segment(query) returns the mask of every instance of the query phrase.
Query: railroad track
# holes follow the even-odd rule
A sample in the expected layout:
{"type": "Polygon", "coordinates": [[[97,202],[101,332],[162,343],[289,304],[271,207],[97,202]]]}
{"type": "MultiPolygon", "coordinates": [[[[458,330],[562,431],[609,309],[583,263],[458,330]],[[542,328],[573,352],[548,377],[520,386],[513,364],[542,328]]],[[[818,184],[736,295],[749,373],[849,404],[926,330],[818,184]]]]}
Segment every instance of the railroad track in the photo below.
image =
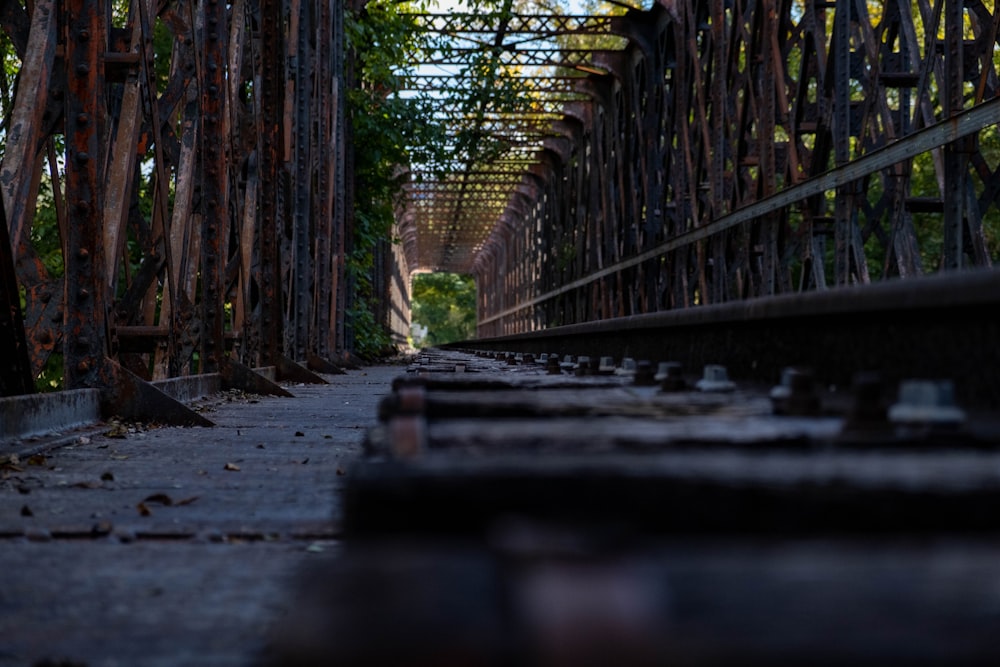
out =
{"type": "Polygon", "coordinates": [[[340,664],[633,665],[693,664],[995,664],[1000,657],[1000,541],[1000,431],[991,411],[958,403],[949,380],[889,382],[871,373],[859,373],[851,387],[834,388],[806,368],[790,369],[770,383],[732,379],[718,366],[687,369],[636,360],[464,349],[423,351],[401,375],[380,407],[380,424],[368,433],[365,459],[347,475],[343,491],[344,549],[305,579],[301,607],[288,626],[325,628],[305,641],[278,643],[281,660],[317,665],[332,659],[340,664]]]}

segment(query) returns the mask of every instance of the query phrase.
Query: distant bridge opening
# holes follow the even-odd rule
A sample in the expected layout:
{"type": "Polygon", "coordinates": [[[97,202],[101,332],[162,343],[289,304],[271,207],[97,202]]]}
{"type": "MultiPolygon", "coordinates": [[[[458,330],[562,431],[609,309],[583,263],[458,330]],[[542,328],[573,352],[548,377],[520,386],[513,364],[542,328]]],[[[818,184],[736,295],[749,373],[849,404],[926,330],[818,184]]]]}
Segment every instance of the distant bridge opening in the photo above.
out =
{"type": "Polygon", "coordinates": [[[434,273],[416,273],[412,279],[412,323],[411,332],[412,342],[415,347],[425,347],[474,338],[476,329],[476,306],[477,292],[475,280],[472,276],[455,273],[438,272],[434,273]]]}

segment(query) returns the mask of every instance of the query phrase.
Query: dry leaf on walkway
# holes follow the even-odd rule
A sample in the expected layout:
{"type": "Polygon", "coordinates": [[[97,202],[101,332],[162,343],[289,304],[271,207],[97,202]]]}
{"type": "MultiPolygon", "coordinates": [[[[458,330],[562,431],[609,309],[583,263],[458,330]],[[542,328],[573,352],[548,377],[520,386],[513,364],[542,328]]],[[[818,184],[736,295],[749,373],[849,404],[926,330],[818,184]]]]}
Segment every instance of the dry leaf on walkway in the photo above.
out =
{"type": "Polygon", "coordinates": [[[173,505],[173,501],[170,496],[164,493],[158,493],[149,496],[142,501],[144,503],[154,503],[169,506],[173,505]]]}
{"type": "Polygon", "coordinates": [[[224,470],[231,471],[240,471],[240,467],[237,465],[233,463],[226,463],[224,467],[224,470]]]}
{"type": "Polygon", "coordinates": [[[137,504],[137,509],[141,516],[150,516],[151,512],[147,506],[141,502],[137,504]]]}

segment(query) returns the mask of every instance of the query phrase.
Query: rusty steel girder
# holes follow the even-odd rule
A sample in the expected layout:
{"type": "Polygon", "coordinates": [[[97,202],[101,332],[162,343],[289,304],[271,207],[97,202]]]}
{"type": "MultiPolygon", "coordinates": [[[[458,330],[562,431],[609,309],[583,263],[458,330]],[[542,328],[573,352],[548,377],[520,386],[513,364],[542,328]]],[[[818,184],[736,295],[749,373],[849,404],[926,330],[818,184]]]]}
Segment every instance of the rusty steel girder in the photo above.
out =
{"type": "Polygon", "coordinates": [[[1000,121],[1000,85],[995,58],[1000,12],[982,1],[926,0],[872,4],[858,0],[806,1],[683,0],[628,12],[615,26],[629,41],[624,50],[595,54],[591,64],[605,72],[579,80],[575,88],[588,99],[567,105],[563,121],[552,124],[566,139],[550,143],[535,154],[539,172],[521,179],[524,190],[511,196],[473,262],[480,291],[479,336],[495,336],[560,325],[922,274],[938,270],[988,267],[1000,257],[996,124],[1000,121]]]}
{"type": "Polygon", "coordinates": [[[347,158],[344,100],[343,5],[339,0],[208,0],[156,2],[132,0],[112,13],[104,0],[37,0],[26,5],[7,3],[0,14],[8,60],[18,62],[16,97],[3,100],[4,130],[0,183],[10,239],[0,251],[4,273],[16,273],[16,285],[4,280],[4,359],[27,352],[26,369],[4,369],[4,393],[25,393],[33,388],[16,378],[43,378],[66,389],[96,387],[104,390],[107,408],[136,416],[134,396],[143,396],[141,412],[157,411],[141,383],[192,374],[225,371],[226,377],[248,377],[232,367],[275,366],[291,373],[311,358],[330,358],[343,351],[343,308],[349,305],[343,281],[347,158]],[[282,248],[290,243],[296,248],[294,273],[282,248]],[[23,325],[18,325],[15,309],[24,300],[23,325]],[[285,21],[294,8],[297,20],[285,21]]]}

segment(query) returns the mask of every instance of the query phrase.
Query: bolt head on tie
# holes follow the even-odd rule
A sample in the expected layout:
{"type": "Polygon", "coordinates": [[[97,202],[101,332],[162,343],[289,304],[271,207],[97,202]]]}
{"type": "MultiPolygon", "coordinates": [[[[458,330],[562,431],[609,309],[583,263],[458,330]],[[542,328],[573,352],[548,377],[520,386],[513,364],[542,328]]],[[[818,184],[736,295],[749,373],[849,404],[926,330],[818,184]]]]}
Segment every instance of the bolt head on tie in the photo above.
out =
{"type": "Polygon", "coordinates": [[[668,392],[675,392],[685,390],[687,386],[683,374],[683,368],[681,363],[677,362],[664,362],[659,365],[659,371],[657,375],[661,384],[661,391],[668,392]]]}
{"type": "Polygon", "coordinates": [[[552,375],[556,375],[561,374],[562,370],[557,356],[552,356],[548,358],[546,365],[546,370],[548,374],[552,375]]]}
{"type": "Polygon", "coordinates": [[[819,414],[820,409],[820,401],[816,391],[814,375],[811,370],[792,367],[783,369],[780,384],[770,391],[770,397],[774,414],[781,415],[803,416],[819,414]]]}
{"type": "Polygon", "coordinates": [[[633,377],[633,381],[636,386],[654,386],[656,383],[651,361],[647,360],[641,360],[637,363],[633,377]]]}
{"type": "Polygon", "coordinates": [[[728,372],[726,366],[715,364],[709,364],[704,367],[703,378],[696,383],[696,387],[699,391],[706,392],[731,392],[735,390],[735,383],[730,380],[728,376],[728,372]]]}
{"type": "Polygon", "coordinates": [[[622,362],[621,367],[615,370],[615,375],[632,376],[637,372],[638,365],[635,359],[630,357],[625,357],[622,362]]]}
{"type": "Polygon", "coordinates": [[[610,375],[614,373],[616,369],[614,358],[610,356],[602,356],[599,360],[598,373],[602,375],[610,375]]]}
{"type": "Polygon", "coordinates": [[[966,416],[964,411],[956,405],[954,395],[954,383],[950,380],[935,380],[912,379],[901,382],[897,402],[888,409],[888,418],[893,424],[905,426],[956,427],[964,423],[966,416]]]}

